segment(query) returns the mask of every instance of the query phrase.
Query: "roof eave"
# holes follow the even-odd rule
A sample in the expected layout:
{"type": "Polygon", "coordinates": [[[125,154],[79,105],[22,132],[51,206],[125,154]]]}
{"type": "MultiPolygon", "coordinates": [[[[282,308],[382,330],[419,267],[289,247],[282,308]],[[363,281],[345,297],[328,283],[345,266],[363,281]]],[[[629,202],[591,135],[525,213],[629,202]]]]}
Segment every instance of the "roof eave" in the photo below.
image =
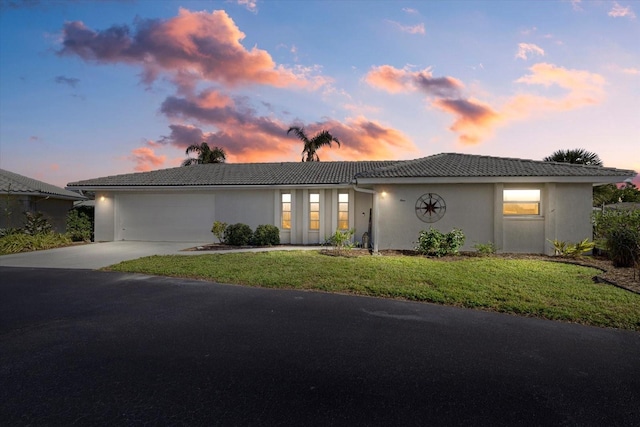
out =
{"type": "Polygon", "coordinates": [[[619,183],[630,177],[630,175],[620,175],[618,176],[512,176],[468,177],[402,177],[390,178],[386,177],[364,178],[357,178],[357,184],[362,185],[391,184],[453,184],[506,183],[587,183],[597,185],[612,183],[619,183]]]}

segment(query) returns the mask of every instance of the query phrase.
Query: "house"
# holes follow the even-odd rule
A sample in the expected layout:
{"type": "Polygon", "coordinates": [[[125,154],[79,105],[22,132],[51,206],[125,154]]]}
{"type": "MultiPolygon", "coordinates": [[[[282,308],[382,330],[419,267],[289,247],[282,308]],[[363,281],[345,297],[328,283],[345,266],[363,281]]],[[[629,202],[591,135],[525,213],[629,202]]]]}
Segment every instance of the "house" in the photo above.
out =
{"type": "Polygon", "coordinates": [[[84,196],[72,191],[12,172],[0,168],[0,228],[18,228],[23,226],[24,220],[23,212],[41,212],[51,225],[54,231],[62,233],[66,232],[66,219],[68,211],[72,209],[75,201],[86,200],[84,196]]]}
{"type": "Polygon", "coordinates": [[[367,231],[375,250],[413,248],[421,230],[432,227],[444,232],[460,227],[466,235],[465,251],[472,249],[474,244],[493,242],[501,252],[552,253],[548,238],[576,242],[592,236],[590,217],[593,185],[620,182],[637,174],[631,170],[453,153],[445,153],[408,161],[315,162],[283,163],[208,164],[99,178],[70,183],[67,188],[95,192],[96,206],[96,241],[130,240],[211,242],[212,237],[209,231],[214,220],[230,223],[243,222],[254,228],[261,224],[273,224],[281,228],[281,242],[293,244],[315,244],[324,242],[336,230],[354,229],[357,242],[367,231]]]}

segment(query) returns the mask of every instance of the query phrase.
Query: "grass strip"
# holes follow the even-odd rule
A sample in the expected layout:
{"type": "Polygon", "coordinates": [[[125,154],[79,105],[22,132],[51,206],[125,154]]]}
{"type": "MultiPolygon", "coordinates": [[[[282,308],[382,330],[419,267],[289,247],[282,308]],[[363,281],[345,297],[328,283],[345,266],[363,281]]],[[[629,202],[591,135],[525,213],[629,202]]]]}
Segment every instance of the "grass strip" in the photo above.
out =
{"type": "Polygon", "coordinates": [[[421,257],[395,256],[336,257],[323,255],[315,251],[275,251],[271,252],[212,254],[193,256],[154,256],[123,262],[106,269],[116,271],[201,279],[217,282],[274,288],[311,290],[403,299],[443,304],[606,327],[640,330],[640,296],[612,286],[594,283],[591,278],[600,272],[592,268],[540,260],[492,258],[488,257],[460,258],[454,261],[446,261],[421,257]]]}

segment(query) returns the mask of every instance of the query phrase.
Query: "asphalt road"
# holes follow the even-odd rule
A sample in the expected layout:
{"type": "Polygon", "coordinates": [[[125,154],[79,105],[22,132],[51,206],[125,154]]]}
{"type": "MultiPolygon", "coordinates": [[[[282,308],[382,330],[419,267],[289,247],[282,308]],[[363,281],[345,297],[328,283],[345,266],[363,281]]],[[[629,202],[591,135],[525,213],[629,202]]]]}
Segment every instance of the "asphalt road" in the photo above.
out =
{"type": "Polygon", "coordinates": [[[252,288],[185,280],[84,270],[40,269],[0,267],[0,424],[10,426],[29,425],[259,425],[352,425],[581,425],[640,425],[640,334],[426,304],[341,295],[252,288]]]}

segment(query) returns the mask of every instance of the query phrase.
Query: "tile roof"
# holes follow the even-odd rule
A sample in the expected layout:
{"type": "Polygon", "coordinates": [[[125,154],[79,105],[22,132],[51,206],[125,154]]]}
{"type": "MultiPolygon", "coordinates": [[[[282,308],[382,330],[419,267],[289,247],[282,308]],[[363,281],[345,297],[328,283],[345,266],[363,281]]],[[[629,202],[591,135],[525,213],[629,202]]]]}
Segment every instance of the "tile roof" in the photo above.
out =
{"type": "Polygon", "coordinates": [[[86,198],[77,193],[65,189],[57,186],[34,179],[12,172],[6,170],[0,169],[0,194],[5,194],[9,193],[14,194],[41,196],[55,196],[55,198],[78,200],[84,200],[86,198]]]}
{"type": "Polygon", "coordinates": [[[629,170],[624,170],[613,168],[531,160],[514,158],[508,158],[452,153],[444,153],[417,159],[398,162],[389,166],[368,170],[357,174],[356,178],[410,178],[433,177],[594,177],[635,176],[636,172],[629,170]]]}
{"type": "Polygon", "coordinates": [[[225,163],[197,165],[98,178],[69,183],[68,187],[87,187],[91,188],[108,187],[184,186],[265,185],[327,185],[348,184],[359,178],[376,179],[394,178],[467,177],[605,177],[636,176],[634,171],[611,168],[519,159],[449,153],[445,153],[413,160],[401,161],[369,161],[254,163],[225,163]]]}
{"type": "Polygon", "coordinates": [[[353,181],[353,177],[360,172],[392,165],[398,161],[360,161],[354,162],[343,161],[339,162],[299,162],[269,163],[225,163],[196,165],[144,172],[104,177],[69,183],[68,187],[100,187],[123,186],[198,186],[221,185],[286,185],[347,184],[353,181]]]}

